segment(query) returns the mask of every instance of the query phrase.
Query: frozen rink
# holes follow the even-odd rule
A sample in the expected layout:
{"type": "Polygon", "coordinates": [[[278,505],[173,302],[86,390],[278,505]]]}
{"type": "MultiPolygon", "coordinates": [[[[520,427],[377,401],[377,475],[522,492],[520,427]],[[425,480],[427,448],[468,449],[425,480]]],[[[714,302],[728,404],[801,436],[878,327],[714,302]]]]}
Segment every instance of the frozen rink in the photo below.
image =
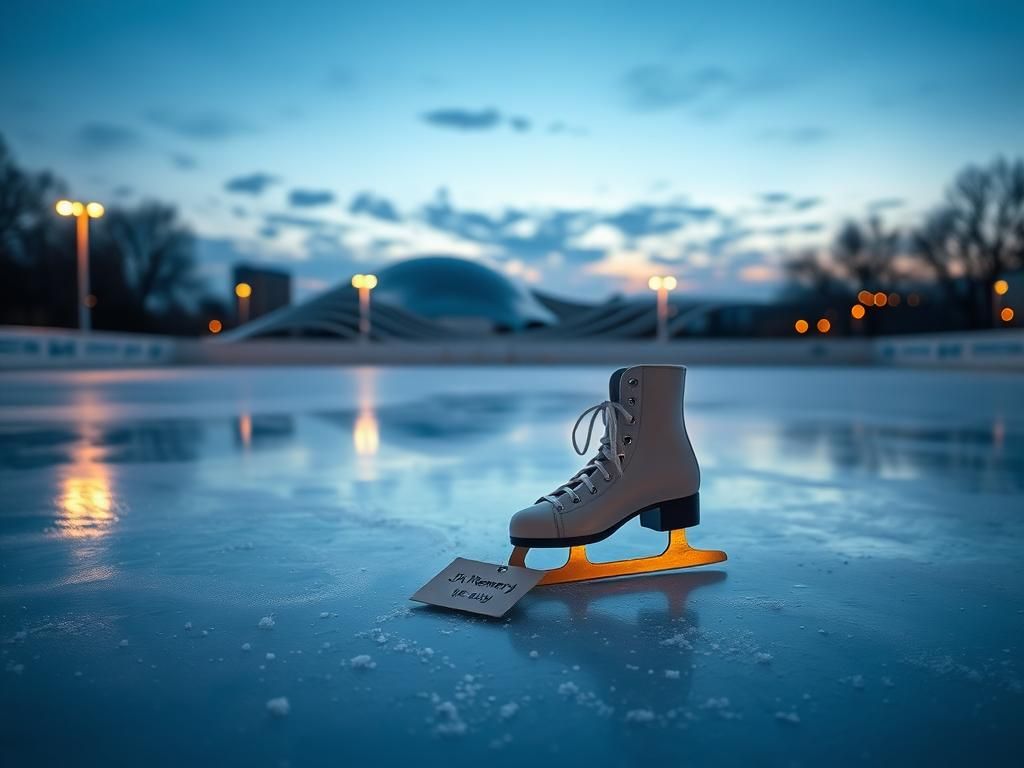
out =
{"type": "MultiPolygon", "coordinates": [[[[5,375],[0,381],[0,731],[4,766],[361,765],[637,765],[834,765],[900,763],[1021,765],[1020,724],[1024,718],[1024,378],[1008,375],[856,369],[692,368],[687,381],[687,422],[703,471],[702,524],[689,535],[694,546],[727,550],[729,561],[702,569],[597,583],[537,588],[502,620],[486,620],[411,604],[406,597],[456,556],[504,562],[509,515],[564,482],[585,462],[572,452],[569,433],[577,414],[606,397],[609,370],[592,368],[203,369],[5,375]]],[[[656,552],[665,538],[634,523],[590,552],[611,559],[656,552]]]]}

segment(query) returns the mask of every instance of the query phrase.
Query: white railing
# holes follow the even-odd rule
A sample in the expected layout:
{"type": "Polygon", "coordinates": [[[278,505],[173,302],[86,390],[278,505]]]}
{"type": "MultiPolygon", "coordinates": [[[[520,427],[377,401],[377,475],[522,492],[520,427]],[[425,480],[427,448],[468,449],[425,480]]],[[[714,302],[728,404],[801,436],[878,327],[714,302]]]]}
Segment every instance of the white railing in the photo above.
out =
{"type": "Polygon", "coordinates": [[[624,361],[725,365],[853,365],[1024,370],[1024,329],[857,339],[852,338],[746,339],[696,339],[667,342],[591,340],[567,341],[533,341],[511,337],[474,341],[359,344],[334,340],[272,339],[229,342],[103,332],[84,334],[71,330],[0,326],[0,370],[29,369],[72,369],[177,365],[372,364],[618,364],[624,361]]]}

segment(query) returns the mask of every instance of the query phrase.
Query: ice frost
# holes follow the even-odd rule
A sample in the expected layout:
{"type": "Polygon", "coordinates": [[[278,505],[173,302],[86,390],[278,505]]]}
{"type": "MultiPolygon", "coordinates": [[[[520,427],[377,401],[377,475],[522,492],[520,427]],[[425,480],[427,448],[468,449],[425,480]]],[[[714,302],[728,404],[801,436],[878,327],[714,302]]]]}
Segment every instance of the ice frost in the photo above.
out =
{"type": "Polygon", "coordinates": [[[371,656],[364,654],[360,654],[350,659],[350,664],[353,669],[374,669],[377,663],[373,661],[371,656]]]}
{"type": "Polygon", "coordinates": [[[259,620],[258,624],[258,628],[264,630],[268,630],[273,629],[275,625],[275,621],[272,616],[264,616],[259,620]]]}
{"type": "Polygon", "coordinates": [[[270,699],[266,703],[266,709],[273,716],[282,718],[287,716],[290,712],[290,705],[289,700],[285,697],[278,697],[270,699]]]}

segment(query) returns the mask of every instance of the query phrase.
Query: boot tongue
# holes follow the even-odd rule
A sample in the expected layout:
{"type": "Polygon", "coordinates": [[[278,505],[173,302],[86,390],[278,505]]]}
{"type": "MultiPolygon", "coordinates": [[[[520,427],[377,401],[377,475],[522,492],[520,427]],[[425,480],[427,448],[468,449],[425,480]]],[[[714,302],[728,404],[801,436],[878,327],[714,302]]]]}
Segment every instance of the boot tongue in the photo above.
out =
{"type": "Polygon", "coordinates": [[[611,375],[609,383],[609,401],[619,403],[620,381],[627,368],[620,368],[611,375]]]}

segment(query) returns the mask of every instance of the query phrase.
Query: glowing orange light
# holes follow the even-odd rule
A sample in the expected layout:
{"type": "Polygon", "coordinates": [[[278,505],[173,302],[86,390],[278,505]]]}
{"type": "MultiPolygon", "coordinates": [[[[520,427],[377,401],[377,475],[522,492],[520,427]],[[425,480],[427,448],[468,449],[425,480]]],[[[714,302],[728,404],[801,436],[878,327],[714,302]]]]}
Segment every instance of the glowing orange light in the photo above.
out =
{"type": "Polygon", "coordinates": [[[1001,296],[1006,294],[1009,288],[1007,280],[1002,279],[995,281],[993,289],[996,294],[1001,296]]]}
{"type": "Polygon", "coordinates": [[[378,452],[380,440],[379,435],[379,426],[372,409],[363,409],[356,418],[353,433],[353,442],[357,454],[363,456],[374,455],[378,452]]]}
{"type": "Polygon", "coordinates": [[[909,306],[913,307],[917,307],[920,303],[920,299],[919,295],[915,293],[911,293],[908,297],[907,302],[909,306]]]}
{"type": "Polygon", "coordinates": [[[667,276],[663,278],[663,286],[666,290],[673,291],[677,286],[677,279],[673,276],[667,276]]]}
{"type": "Polygon", "coordinates": [[[820,318],[817,322],[816,326],[818,331],[823,334],[828,334],[831,328],[831,324],[829,320],[825,318],[820,318]]]}
{"type": "Polygon", "coordinates": [[[901,296],[897,293],[893,292],[888,295],[888,305],[895,307],[899,305],[901,301],[901,296]]]}
{"type": "Polygon", "coordinates": [[[90,218],[99,218],[103,216],[105,212],[105,208],[102,204],[95,202],[90,202],[85,207],[85,211],[90,218]]]}
{"type": "Polygon", "coordinates": [[[888,301],[887,295],[883,292],[878,292],[874,294],[874,302],[875,306],[881,307],[885,307],[888,301]]]}
{"type": "Polygon", "coordinates": [[[212,334],[216,334],[222,331],[223,327],[222,322],[217,319],[211,319],[208,324],[208,329],[212,334]]]}
{"type": "Polygon", "coordinates": [[[62,216],[68,216],[72,215],[73,207],[73,203],[68,200],[61,200],[57,202],[55,207],[58,214],[62,216]]]}
{"type": "Polygon", "coordinates": [[[376,275],[372,274],[368,274],[364,276],[364,287],[368,289],[372,289],[376,287],[378,283],[378,279],[376,275]]]}
{"type": "Polygon", "coordinates": [[[252,417],[250,413],[245,413],[239,416],[238,429],[239,437],[244,448],[249,448],[252,441],[253,426],[252,417]]]}
{"type": "Polygon", "coordinates": [[[809,329],[809,324],[805,319],[800,319],[795,322],[794,327],[798,334],[805,334],[809,329]]]}
{"type": "Polygon", "coordinates": [[[871,307],[874,303],[874,295],[872,292],[865,290],[861,290],[858,294],[858,299],[863,305],[871,307]]]}
{"type": "Polygon", "coordinates": [[[85,206],[80,202],[72,202],[71,207],[71,214],[77,217],[82,215],[85,211],[85,206]]]}
{"type": "Polygon", "coordinates": [[[863,318],[866,313],[865,307],[860,304],[856,304],[851,307],[851,314],[853,318],[858,320],[863,318]]]}
{"type": "Polygon", "coordinates": [[[240,282],[235,287],[235,293],[238,298],[246,299],[250,297],[252,293],[252,287],[248,283],[240,282]]]}
{"type": "Polygon", "coordinates": [[[1015,314],[1013,309],[1009,307],[1006,307],[1001,310],[1000,315],[1001,321],[1008,323],[1012,321],[1015,314]]]}

